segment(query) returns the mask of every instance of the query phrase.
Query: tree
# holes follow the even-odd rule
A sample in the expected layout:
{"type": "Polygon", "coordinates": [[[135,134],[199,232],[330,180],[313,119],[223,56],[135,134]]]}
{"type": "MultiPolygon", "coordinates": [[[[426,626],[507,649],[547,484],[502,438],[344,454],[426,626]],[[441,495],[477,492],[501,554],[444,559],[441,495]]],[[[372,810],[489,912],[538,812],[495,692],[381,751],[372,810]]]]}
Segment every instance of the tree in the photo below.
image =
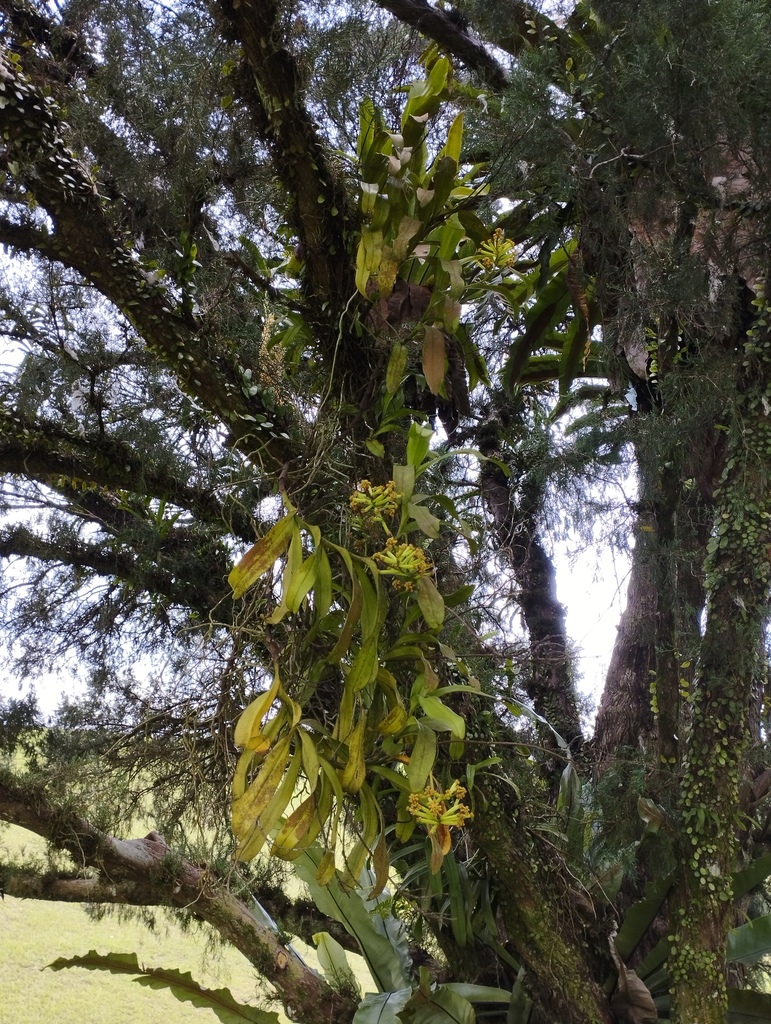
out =
{"type": "Polygon", "coordinates": [[[474,1019],[475,1002],[491,1020],[576,1022],[768,1019],[756,969],[769,935],[764,642],[769,584],[767,236],[769,99],[764,63],[769,14],[757,0],[577,4],[563,13],[471,0],[458,9],[405,0],[324,9],[250,0],[174,5],[77,3],[58,8],[4,0],[0,116],[4,143],[0,239],[8,254],[0,300],[9,357],[1,387],[6,636],[22,673],[68,658],[87,676],[89,692],[42,732],[30,705],[8,700],[3,713],[0,817],[33,830],[73,857],[76,869],[43,876],[24,863],[4,868],[8,894],[196,910],[272,984],[291,1017],[304,1021],[474,1019]],[[585,743],[547,532],[560,493],[583,511],[601,502],[592,481],[635,471],[638,477],[631,586],[593,739],[585,743]],[[357,1005],[333,945],[325,945],[331,983],[310,972],[283,940],[297,923],[296,906],[270,886],[264,856],[294,865],[312,893],[311,927],[379,951],[378,994],[357,1005]],[[116,839],[141,814],[157,826],[145,839],[116,839]],[[365,901],[380,901],[384,924],[374,927],[365,901]],[[94,777],[110,779],[109,797],[94,797],[94,777]]]}

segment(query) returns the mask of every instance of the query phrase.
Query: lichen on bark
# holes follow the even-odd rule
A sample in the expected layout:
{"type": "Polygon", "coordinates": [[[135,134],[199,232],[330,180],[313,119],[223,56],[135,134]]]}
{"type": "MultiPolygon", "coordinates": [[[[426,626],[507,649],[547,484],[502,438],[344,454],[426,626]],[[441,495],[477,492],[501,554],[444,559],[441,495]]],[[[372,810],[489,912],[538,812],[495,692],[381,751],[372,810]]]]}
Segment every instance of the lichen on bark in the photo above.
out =
{"type": "Polygon", "coordinates": [[[746,723],[761,657],[771,571],[768,555],[771,544],[771,501],[769,471],[771,455],[771,425],[767,412],[771,386],[771,342],[764,331],[762,337],[751,336],[738,354],[737,373],[739,385],[728,410],[726,460],[715,498],[713,531],[705,563],[706,619],[697,672],[690,700],[692,719],[681,785],[682,841],[678,918],[674,926],[670,963],[675,1019],[683,1023],[698,1020],[710,1024],[726,1020],[727,1002],[725,942],[732,915],[731,872],[736,868],[739,852],[738,844],[741,771],[747,739],[746,723]]]}

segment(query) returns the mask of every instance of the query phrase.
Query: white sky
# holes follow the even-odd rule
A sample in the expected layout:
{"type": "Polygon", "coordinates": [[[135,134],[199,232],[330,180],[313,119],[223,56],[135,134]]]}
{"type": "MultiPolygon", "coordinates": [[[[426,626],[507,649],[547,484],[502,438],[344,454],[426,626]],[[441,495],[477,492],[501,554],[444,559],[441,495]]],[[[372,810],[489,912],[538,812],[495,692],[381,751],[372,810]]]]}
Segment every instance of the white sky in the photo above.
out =
{"type": "Polygon", "coordinates": [[[616,627],[625,604],[629,569],[629,556],[623,553],[603,551],[604,558],[602,566],[598,566],[598,548],[591,548],[571,557],[567,555],[567,545],[559,545],[555,554],[558,570],[558,597],[567,609],[567,632],[576,649],[577,686],[580,693],[590,696],[596,707],[603,689],[616,635],[616,627]]]}

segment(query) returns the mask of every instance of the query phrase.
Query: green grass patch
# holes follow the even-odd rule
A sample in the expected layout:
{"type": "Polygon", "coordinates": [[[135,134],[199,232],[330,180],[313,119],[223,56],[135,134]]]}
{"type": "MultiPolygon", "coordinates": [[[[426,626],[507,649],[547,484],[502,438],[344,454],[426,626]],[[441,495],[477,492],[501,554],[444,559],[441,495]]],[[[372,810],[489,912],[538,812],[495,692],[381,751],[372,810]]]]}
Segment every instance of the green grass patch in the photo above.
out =
{"type": "MultiPolygon", "coordinates": [[[[270,986],[255,973],[244,957],[231,947],[223,947],[212,941],[213,931],[205,924],[183,931],[171,912],[152,907],[157,926],[152,931],[141,921],[113,912],[99,920],[92,919],[81,905],[5,897],[0,903],[0,991],[2,995],[2,1020],[14,1024],[35,1024],[51,1018],[58,1024],[138,1024],[155,1020],[165,1024],[203,1024],[217,1019],[212,1012],[178,1002],[170,992],[152,990],[123,977],[75,968],[57,973],[44,968],[58,958],[83,955],[93,948],[101,953],[135,953],[143,965],[189,971],[198,983],[209,988],[228,988],[239,1002],[279,1011],[280,1020],[287,1021],[277,1001],[270,1002],[270,986]]],[[[0,829],[0,861],[46,859],[46,844],[41,838],[25,830],[11,826],[0,829]]],[[[353,970],[364,992],[375,990],[362,956],[348,955],[353,970]]],[[[310,965],[319,970],[316,951],[298,940],[293,944],[310,965]]]]}
{"type": "MultiPolygon", "coordinates": [[[[264,1001],[266,987],[239,952],[229,948],[212,948],[209,929],[197,927],[191,931],[183,931],[165,910],[156,911],[157,927],[153,932],[138,920],[120,919],[113,913],[99,921],[92,920],[79,905],[5,897],[0,903],[0,990],[2,994],[2,1019],[13,1024],[38,1024],[42,1020],[54,1020],[59,1024],[134,1024],[145,1021],[160,1021],[164,1024],[188,1024],[216,1019],[213,1014],[179,1002],[167,991],[152,991],[125,978],[75,968],[57,973],[43,969],[58,957],[70,957],[96,949],[100,952],[136,952],[139,961],[149,966],[171,967],[190,972],[205,987],[228,987],[238,1001],[277,1009],[264,1001]]],[[[0,835],[0,860],[23,852],[45,854],[45,843],[21,829],[10,828],[0,835]]]]}

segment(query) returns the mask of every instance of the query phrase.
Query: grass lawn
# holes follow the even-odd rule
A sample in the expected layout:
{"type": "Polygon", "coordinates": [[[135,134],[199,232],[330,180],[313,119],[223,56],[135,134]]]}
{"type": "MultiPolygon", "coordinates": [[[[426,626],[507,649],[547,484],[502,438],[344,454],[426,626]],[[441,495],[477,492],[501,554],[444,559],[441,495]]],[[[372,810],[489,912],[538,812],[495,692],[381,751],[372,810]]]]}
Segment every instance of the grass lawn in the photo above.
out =
{"type": "MultiPolygon", "coordinates": [[[[165,990],[155,991],[139,985],[128,978],[76,968],[58,972],[43,969],[57,957],[81,955],[94,948],[101,952],[136,953],[141,964],[190,971],[195,979],[209,988],[227,987],[239,1001],[271,1008],[257,993],[265,990],[245,959],[233,949],[207,949],[207,932],[197,929],[185,934],[162,910],[157,913],[158,926],[154,933],[138,922],[110,916],[101,921],[92,921],[78,905],[18,899],[7,897],[0,902],[0,1020],[5,1024],[38,1024],[42,1021],[54,1021],[58,1024],[141,1024],[159,1021],[163,1024],[206,1024],[217,1020],[212,1012],[181,1003],[165,990]]],[[[34,837],[17,828],[0,833],[0,862],[10,850],[41,848],[34,837]]]]}

